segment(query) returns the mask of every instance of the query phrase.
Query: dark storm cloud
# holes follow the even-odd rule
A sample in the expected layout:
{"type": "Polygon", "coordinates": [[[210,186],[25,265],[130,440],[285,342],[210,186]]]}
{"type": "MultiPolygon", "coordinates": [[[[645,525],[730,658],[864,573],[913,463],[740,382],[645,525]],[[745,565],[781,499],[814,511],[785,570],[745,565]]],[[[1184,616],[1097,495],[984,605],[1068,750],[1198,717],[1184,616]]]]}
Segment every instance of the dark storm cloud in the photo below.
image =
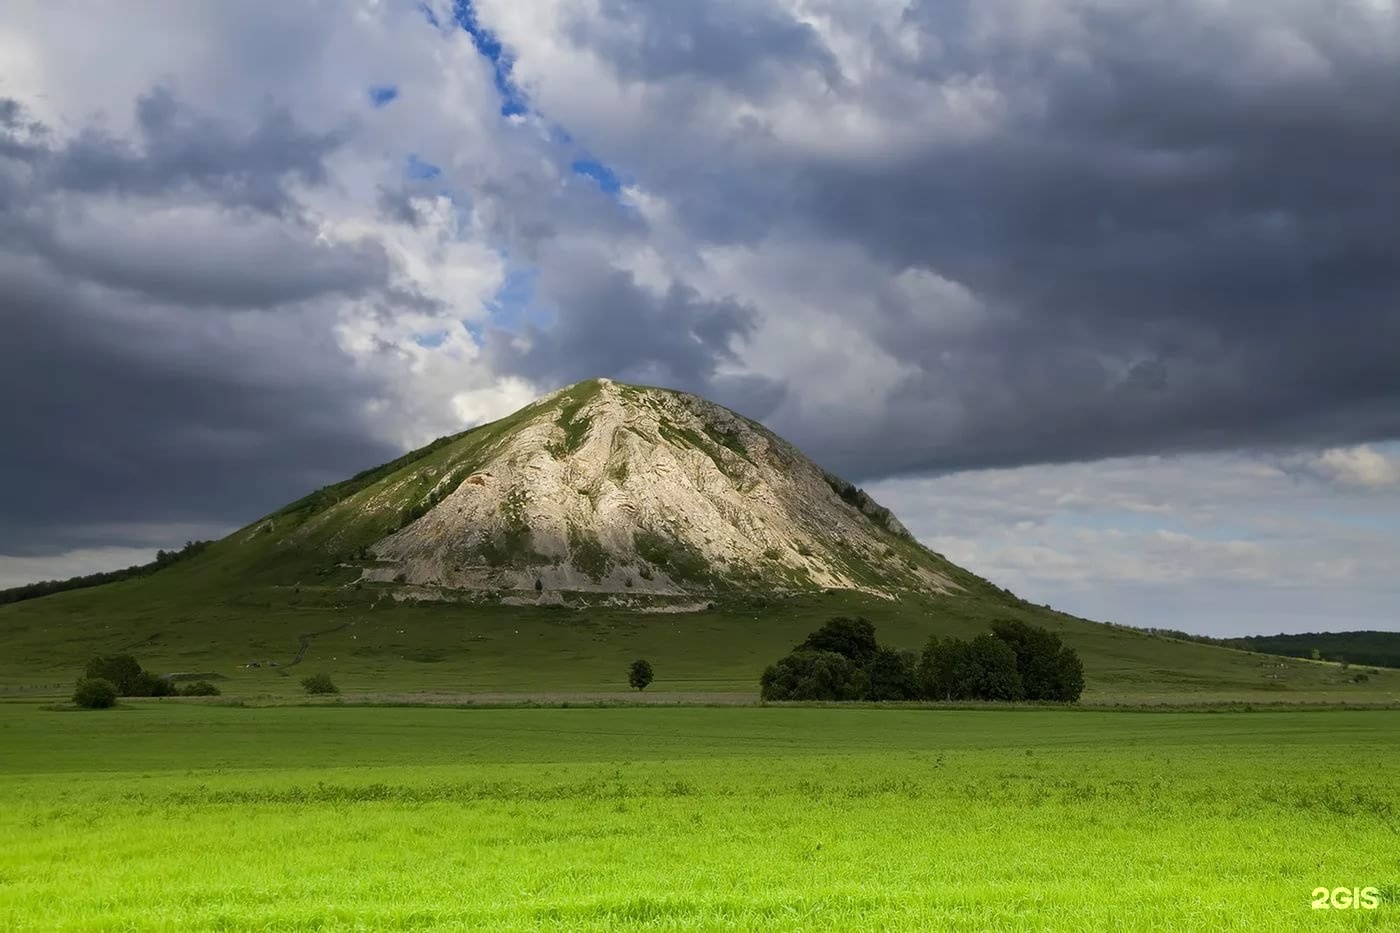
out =
{"type": "MultiPolygon", "coordinates": [[[[1362,4],[911,2],[901,21],[881,19],[886,5],[805,0],[803,22],[780,0],[694,4],[603,0],[600,19],[571,19],[547,42],[510,50],[533,109],[486,141],[456,137],[433,180],[395,177],[405,141],[370,138],[373,115],[340,131],[315,130],[298,118],[326,111],[325,88],[241,122],[219,109],[248,95],[223,87],[195,107],[166,87],[141,96],[129,138],[78,122],[76,132],[48,132],[18,101],[0,100],[0,430],[13,440],[0,462],[0,553],[108,543],[73,529],[130,522],[240,521],[393,453],[365,439],[367,402],[391,412],[423,384],[379,385],[336,346],[337,308],[355,298],[363,344],[401,353],[385,335],[405,310],[443,312],[443,298],[390,282],[394,263],[375,241],[326,243],[315,235],[302,192],[378,184],[377,222],[404,225],[406,250],[435,250],[436,222],[415,195],[463,220],[450,234],[506,256],[510,275],[538,269],[535,300],[503,317],[553,322],[491,333],[467,385],[519,374],[543,388],[597,375],[688,388],[763,419],[829,465],[856,478],[944,469],[1267,444],[1345,444],[1400,436],[1400,173],[1400,41],[1394,16],[1366,21],[1362,4]],[[549,93],[541,47],[562,58],[582,47],[613,72],[622,94],[549,93]],[[570,172],[582,159],[635,186],[636,201],[570,172]],[[356,138],[360,160],[396,155],[370,167],[333,161],[356,138]],[[661,287],[619,267],[654,260],[661,287]],[[835,315],[851,330],[850,358],[827,322],[835,315]],[[831,295],[803,279],[831,277],[831,295]]],[[[227,56],[247,59],[275,34],[314,51],[315,21],[292,31],[249,17],[227,56]]],[[[433,274],[469,271],[435,258],[433,274]]],[[[405,94],[392,113],[431,96],[405,94]]],[[[546,9],[526,25],[552,29],[546,9]]]]}
{"type": "Polygon", "coordinates": [[[324,159],[342,143],[335,134],[317,134],[299,127],[286,110],[269,109],[251,130],[232,129],[210,117],[189,110],[166,88],[156,88],[140,99],[136,107],[138,138],[134,146],[115,139],[95,127],[86,130],[56,154],[49,171],[49,183],[58,188],[87,193],[115,193],[129,195],[160,195],[185,187],[224,204],[242,206],[277,214],[286,213],[294,205],[286,183],[293,179],[312,185],[325,181],[324,159]]]}
{"type": "Polygon", "coordinates": [[[388,276],[388,259],[378,242],[327,245],[316,241],[313,231],[252,223],[218,212],[194,224],[187,216],[163,225],[159,216],[118,237],[115,230],[94,229],[90,220],[81,227],[46,237],[41,250],[56,268],[83,279],[115,288],[133,291],[152,299],[194,307],[265,308],[333,293],[354,298],[383,285],[388,276]]]}
{"type": "Polygon", "coordinates": [[[71,547],[126,542],[121,523],[236,525],[348,472],[394,456],[387,447],[365,438],[357,401],[373,390],[336,366],[334,345],[283,346],[238,339],[219,327],[191,328],[174,316],[153,319],[143,314],[117,313],[105,295],[102,306],[34,262],[0,258],[5,290],[0,299],[0,398],[0,435],[10,439],[0,462],[0,554],[44,554],[71,547]],[[111,538],[85,530],[106,525],[111,538]]]}
{"type": "MultiPolygon", "coordinates": [[[[892,297],[878,316],[849,318],[910,373],[875,419],[784,425],[817,452],[858,475],[1080,459],[1119,454],[1280,444],[1339,444],[1400,437],[1400,161],[1400,33],[1394,16],[1369,25],[1361,4],[1043,6],[1069,24],[1026,41],[1032,18],[999,20],[992,6],[928,1],[911,5],[904,17],[919,41],[901,43],[871,24],[858,24],[882,69],[858,84],[833,81],[834,97],[897,125],[956,92],[993,99],[976,119],[953,107],[919,139],[853,153],[786,145],[756,117],[735,128],[725,147],[704,146],[706,165],[687,163],[686,125],[721,70],[735,76],[749,100],[781,85],[781,72],[737,63],[723,43],[712,43],[709,14],[667,6],[664,47],[688,50],[648,73],[664,83],[677,141],[644,159],[638,178],[674,204],[691,234],[711,243],[750,242],[787,231],[855,246],[879,266],[872,292],[905,270],[926,270],[969,288],[983,309],[974,327],[918,326],[908,298],[892,297]]],[[[649,74],[638,64],[659,48],[642,13],[641,39],[624,29],[595,44],[623,76],[649,74]]],[[[785,34],[773,5],[751,5],[732,27],[737,35],[785,34]]],[[[814,57],[778,42],[765,60],[800,69],[814,57]]]]}
{"type": "Polygon", "coordinates": [[[176,524],[204,527],[239,524],[307,490],[394,455],[393,449],[370,439],[361,403],[378,389],[348,366],[329,330],[334,318],[303,303],[310,298],[377,291],[393,302],[384,250],[374,244],[328,247],[293,217],[298,208],[286,181],[318,182],[329,143],[275,114],[246,135],[187,113],[165,92],[155,92],[140,103],[140,148],[88,131],[60,146],[14,102],[0,108],[0,199],[12,207],[0,220],[0,433],[8,439],[0,464],[0,554],[39,554],[136,540],[135,527],[176,524]],[[242,309],[237,325],[206,307],[242,309]]]}
{"type": "Polygon", "coordinates": [[[1400,435],[1400,241],[1392,233],[1400,203],[1400,45],[1384,61],[1359,57],[1320,28],[1304,31],[1329,65],[1326,79],[1246,80],[1231,63],[1223,41],[1169,55],[1160,51],[1170,28],[1125,13],[1100,17],[1088,48],[1090,68],[1060,69],[1049,49],[1016,62],[1041,78],[1044,115],[1022,118],[988,140],[930,151],[879,172],[815,164],[800,166],[809,194],[797,209],[832,235],[854,239],[893,267],[927,267],[966,285],[999,313],[969,336],[918,341],[894,329],[881,334],[889,352],[921,369],[894,401],[887,428],[916,416],[926,400],[959,391],[964,403],[960,423],[929,423],[937,448],[909,451],[875,469],[987,465],[1258,444],[1341,444],[1400,435]]]}
{"type": "Polygon", "coordinates": [[[389,275],[388,259],[378,243],[326,244],[295,217],[264,215],[294,213],[295,203],[285,185],[290,178],[313,184],[325,179],[322,161],[335,145],[333,138],[303,132],[282,112],[269,113],[250,133],[239,135],[209,119],[190,114],[167,90],[156,90],[137,103],[140,148],[88,129],[66,144],[51,147],[44,126],[23,122],[23,108],[10,100],[0,114],[0,203],[11,206],[9,219],[0,220],[0,244],[40,255],[70,277],[135,292],[153,300],[197,306],[268,307],[332,292],[354,297],[383,284],[389,275]],[[75,212],[72,199],[86,208],[75,212]]]}
{"type": "Polygon", "coordinates": [[[791,68],[810,70],[833,82],[840,78],[834,58],[810,26],[761,4],[732,0],[700,4],[638,0],[604,0],[600,5],[601,20],[576,16],[570,24],[571,39],[579,44],[599,50],[625,79],[659,83],[676,78],[723,86],[748,94],[764,94],[791,68]]]}
{"type": "MultiPolygon", "coordinates": [[[[548,328],[528,327],[519,336],[496,332],[490,344],[499,367],[540,383],[568,383],[603,375],[634,382],[667,385],[708,394],[720,364],[733,358],[731,344],[752,331],[754,310],[731,300],[709,301],[685,285],[673,284],[661,295],[639,285],[632,273],[614,268],[591,254],[557,258],[546,266],[539,282],[540,299],[546,306],[566,304],[566,308],[548,328]]],[[[755,390],[753,402],[764,403],[772,393],[761,380],[725,386],[755,390]]]]}

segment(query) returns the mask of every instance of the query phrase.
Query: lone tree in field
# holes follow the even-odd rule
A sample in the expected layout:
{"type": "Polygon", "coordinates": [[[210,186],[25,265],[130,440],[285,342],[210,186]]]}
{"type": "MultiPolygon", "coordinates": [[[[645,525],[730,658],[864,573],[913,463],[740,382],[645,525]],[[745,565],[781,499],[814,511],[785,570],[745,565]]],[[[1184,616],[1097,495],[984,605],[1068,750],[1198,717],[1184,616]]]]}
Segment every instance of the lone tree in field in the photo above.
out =
{"type": "Polygon", "coordinates": [[[639,691],[644,690],[654,679],[653,669],[648,661],[643,659],[639,659],[631,663],[629,670],[629,684],[639,691]]]}
{"type": "Polygon", "coordinates": [[[74,703],[80,707],[88,709],[110,708],[116,704],[118,693],[116,686],[108,679],[93,677],[86,677],[78,681],[73,697],[74,703]]]}
{"type": "Polygon", "coordinates": [[[329,675],[323,673],[307,677],[302,680],[302,685],[307,694],[313,695],[339,694],[340,690],[332,681],[329,675]]]}

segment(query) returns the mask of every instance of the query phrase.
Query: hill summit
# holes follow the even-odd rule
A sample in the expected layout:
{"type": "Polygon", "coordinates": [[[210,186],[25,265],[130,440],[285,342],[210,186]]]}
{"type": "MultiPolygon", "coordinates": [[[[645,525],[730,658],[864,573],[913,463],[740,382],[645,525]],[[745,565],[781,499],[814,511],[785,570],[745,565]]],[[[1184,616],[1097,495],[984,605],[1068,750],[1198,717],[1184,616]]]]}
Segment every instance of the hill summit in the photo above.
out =
{"type": "Polygon", "coordinates": [[[308,496],[233,536],[260,565],[301,569],[333,559],[365,581],[454,589],[553,593],[573,591],[668,595],[737,591],[849,589],[891,596],[898,591],[954,592],[963,573],[917,543],[897,519],[858,488],[824,470],[762,425],[692,394],[594,379],[551,393],[506,418],[430,444],[394,462],[308,496]]]}

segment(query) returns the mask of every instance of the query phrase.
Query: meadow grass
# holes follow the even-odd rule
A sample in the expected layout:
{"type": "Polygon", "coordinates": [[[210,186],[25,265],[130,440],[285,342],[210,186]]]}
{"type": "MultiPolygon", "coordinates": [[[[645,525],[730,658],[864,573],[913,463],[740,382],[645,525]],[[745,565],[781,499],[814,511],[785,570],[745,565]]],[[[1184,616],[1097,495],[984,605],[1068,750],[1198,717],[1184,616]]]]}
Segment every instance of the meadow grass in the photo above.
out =
{"type": "Polygon", "coordinates": [[[34,703],[0,703],[0,927],[7,930],[208,929],[662,929],[1201,930],[1396,929],[1400,917],[1400,713],[1391,711],[1172,713],[794,708],[474,709],[327,707],[236,708],[175,701],[130,701],[109,712],[58,712],[34,703]],[[1314,887],[1369,886],[1383,890],[1377,910],[1312,910],[1314,887]]]}
{"type": "Polygon", "coordinates": [[[45,684],[51,693],[67,693],[90,656],[125,651],[156,672],[212,673],[228,695],[299,695],[301,677],[326,672],[346,692],[625,692],[628,664],[639,656],[653,663],[657,693],[742,692],[756,697],[761,671],[834,615],[865,615],[875,623],[881,643],[919,650],[932,634],[967,638],[986,631],[993,618],[1016,618],[1051,628],[1082,655],[1087,675],[1086,703],[1151,702],[1317,702],[1400,703],[1400,671],[1372,669],[1357,683],[1362,667],[1270,656],[1153,636],[1123,628],[1088,622],[1027,604],[1010,604],[979,595],[890,601],[850,592],[774,598],[761,607],[743,599],[719,599],[711,610],[671,614],[602,607],[575,610],[462,603],[400,604],[378,588],[317,586],[217,588],[195,569],[176,566],[150,577],[0,607],[0,697],[45,684]],[[293,668],[301,635],[312,633],[304,659],[293,668]],[[253,661],[277,661],[278,667],[245,668],[253,661]]]}

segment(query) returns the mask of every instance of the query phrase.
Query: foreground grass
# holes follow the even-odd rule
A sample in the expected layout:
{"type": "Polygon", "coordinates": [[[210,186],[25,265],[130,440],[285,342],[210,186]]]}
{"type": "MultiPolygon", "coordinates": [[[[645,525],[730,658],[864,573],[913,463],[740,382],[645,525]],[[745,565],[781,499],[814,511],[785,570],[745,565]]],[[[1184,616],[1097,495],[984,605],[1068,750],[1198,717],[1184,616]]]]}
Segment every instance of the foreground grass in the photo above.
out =
{"type": "Polygon", "coordinates": [[[667,929],[1393,929],[1400,920],[1400,712],[1102,713],[767,708],[531,710],[295,707],[247,709],[150,702],[102,713],[51,712],[33,704],[0,704],[0,929],[609,929],[629,925],[667,929]],[[1385,901],[1375,911],[1310,910],[1313,887],[1381,887],[1385,901]]]}

